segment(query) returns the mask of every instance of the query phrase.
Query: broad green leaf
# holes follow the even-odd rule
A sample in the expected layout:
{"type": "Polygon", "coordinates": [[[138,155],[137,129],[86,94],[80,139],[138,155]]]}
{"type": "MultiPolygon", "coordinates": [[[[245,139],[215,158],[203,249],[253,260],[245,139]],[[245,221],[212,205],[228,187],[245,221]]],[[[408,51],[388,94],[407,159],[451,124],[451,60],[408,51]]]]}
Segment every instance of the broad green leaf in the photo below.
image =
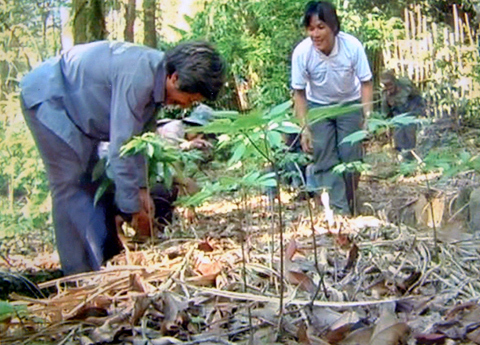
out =
{"type": "Polygon", "coordinates": [[[408,113],[404,114],[395,116],[390,120],[392,125],[397,126],[404,126],[418,123],[419,121],[414,116],[408,115],[410,113],[408,113]]]}
{"type": "Polygon", "coordinates": [[[242,178],[241,182],[246,185],[251,186],[255,185],[255,181],[259,178],[260,174],[259,172],[255,171],[247,174],[242,178]]]}
{"type": "Polygon", "coordinates": [[[233,153],[228,163],[230,165],[232,165],[241,160],[245,153],[246,149],[244,142],[239,142],[235,148],[233,153]]]}
{"type": "Polygon", "coordinates": [[[283,121],[282,123],[274,127],[270,127],[271,130],[274,130],[283,133],[289,134],[293,134],[300,133],[301,129],[298,125],[290,121],[283,121]]]}
{"type": "Polygon", "coordinates": [[[269,116],[274,117],[284,114],[287,110],[291,109],[292,107],[293,102],[290,100],[287,101],[276,106],[271,109],[268,114],[269,116]]]}
{"type": "Polygon", "coordinates": [[[99,160],[95,165],[92,172],[92,180],[95,181],[96,181],[104,175],[106,169],[107,159],[105,158],[103,158],[99,160]]]}
{"type": "Polygon", "coordinates": [[[227,176],[224,176],[219,178],[219,184],[224,188],[228,189],[232,188],[236,188],[236,186],[238,186],[240,180],[237,178],[235,178],[227,176]]]}
{"type": "Polygon", "coordinates": [[[151,143],[147,143],[146,146],[146,153],[147,157],[152,158],[154,154],[155,150],[154,151],[154,147],[151,143]]]}
{"type": "Polygon", "coordinates": [[[357,131],[349,135],[342,140],[340,144],[342,144],[347,143],[352,145],[361,141],[365,139],[368,135],[368,131],[364,130],[359,130],[361,131],[357,131]]]}
{"type": "Polygon", "coordinates": [[[367,120],[367,122],[368,130],[371,132],[376,132],[378,128],[385,128],[389,126],[389,122],[385,120],[379,119],[371,118],[367,120]]]}
{"type": "Polygon", "coordinates": [[[464,162],[466,162],[470,160],[471,158],[471,154],[467,151],[462,151],[459,156],[461,161],[464,162]]]}
{"type": "Polygon", "coordinates": [[[277,185],[277,183],[276,179],[271,178],[269,179],[263,179],[259,181],[259,186],[266,187],[276,187],[277,185]]]}
{"type": "Polygon", "coordinates": [[[212,113],[215,118],[221,119],[225,119],[236,120],[240,115],[240,113],[236,111],[213,111],[212,113]]]}
{"type": "Polygon", "coordinates": [[[109,188],[109,187],[113,185],[113,181],[110,179],[104,179],[99,186],[96,191],[94,197],[94,205],[97,205],[98,201],[102,198],[105,193],[109,188]]]}
{"type": "Polygon", "coordinates": [[[234,120],[233,127],[237,130],[247,130],[264,125],[265,125],[266,121],[260,112],[254,112],[246,115],[242,116],[240,116],[235,122],[234,120]]]}
{"type": "Polygon", "coordinates": [[[194,127],[188,128],[187,132],[197,133],[199,132],[209,134],[225,134],[234,133],[235,131],[232,124],[233,124],[231,120],[225,119],[218,119],[204,126],[194,127]]]}
{"type": "Polygon", "coordinates": [[[0,322],[4,321],[9,318],[15,316],[15,310],[14,306],[9,303],[5,301],[0,301],[0,322]]]}
{"type": "Polygon", "coordinates": [[[310,125],[320,121],[337,117],[352,112],[357,111],[361,108],[361,104],[355,104],[351,105],[335,105],[331,106],[317,107],[313,108],[308,111],[308,119],[310,125]]]}
{"type": "Polygon", "coordinates": [[[275,177],[275,173],[273,172],[269,172],[259,177],[257,180],[258,185],[264,187],[275,187],[277,186],[277,182],[275,177]]]}
{"type": "Polygon", "coordinates": [[[279,132],[275,131],[269,131],[266,133],[268,142],[271,147],[276,148],[281,147],[283,144],[283,140],[282,136],[279,132]]]}
{"type": "Polygon", "coordinates": [[[170,24],[170,25],[167,26],[169,27],[173,30],[181,35],[181,36],[185,36],[187,33],[188,32],[176,26],[170,24]]]}

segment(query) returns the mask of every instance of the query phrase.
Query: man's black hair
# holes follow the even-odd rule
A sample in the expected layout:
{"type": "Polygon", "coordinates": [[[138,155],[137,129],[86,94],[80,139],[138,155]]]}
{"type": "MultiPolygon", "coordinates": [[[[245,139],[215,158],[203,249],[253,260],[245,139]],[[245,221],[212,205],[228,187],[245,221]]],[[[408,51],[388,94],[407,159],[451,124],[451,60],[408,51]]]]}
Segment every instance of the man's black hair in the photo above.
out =
{"type": "Polygon", "coordinates": [[[304,27],[306,28],[310,25],[311,19],[313,16],[317,15],[319,19],[327,24],[329,28],[333,31],[334,35],[337,35],[340,31],[340,21],[337,15],[334,5],[327,1],[311,1],[306,5],[304,14],[303,23],[304,27]]]}
{"type": "Polygon", "coordinates": [[[220,55],[210,43],[199,41],[191,42],[181,43],[166,53],[166,65],[167,75],[171,75],[176,72],[178,76],[178,86],[180,91],[191,93],[199,93],[209,100],[215,100],[219,93],[225,82],[225,64],[220,55]]]}

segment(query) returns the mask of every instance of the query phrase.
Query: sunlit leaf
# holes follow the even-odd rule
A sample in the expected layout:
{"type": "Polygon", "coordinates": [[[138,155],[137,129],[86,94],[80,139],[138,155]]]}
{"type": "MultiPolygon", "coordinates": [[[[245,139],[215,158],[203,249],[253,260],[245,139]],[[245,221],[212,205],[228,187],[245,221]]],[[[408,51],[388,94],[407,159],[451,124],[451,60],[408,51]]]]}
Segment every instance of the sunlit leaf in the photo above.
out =
{"type": "Polygon", "coordinates": [[[96,191],[94,197],[94,205],[97,205],[98,201],[102,198],[106,191],[113,185],[113,181],[109,179],[104,179],[99,186],[96,191]]]}
{"type": "Polygon", "coordinates": [[[283,140],[282,136],[279,132],[275,131],[269,131],[266,133],[268,142],[271,147],[279,147],[283,145],[283,140]]]}
{"type": "Polygon", "coordinates": [[[287,101],[276,106],[271,109],[268,114],[269,116],[274,117],[284,114],[287,110],[291,109],[292,107],[293,102],[290,100],[287,101]]]}
{"type": "Polygon", "coordinates": [[[354,112],[360,110],[361,105],[357,104],[351,105],[337,105],[331,106],[317,107],[313,108],[308,111],[308,119],[310,124],[313,124],[319,121],[335,118],[342,115],[354,112]]]}
{"type": "Polygon", "coordinates": [[[228,164],[231,165],[232,165],[241,160],[245,153],[246,149],[245,143],[241,142],[237,144],[231,157],[228,164]]]}
{"type": "Polygon", "coordinates": [[[359,130],[361,131],[357,131],[345,137],[340,143],[340,144],[344,144],[344,143],[352,145],[356,143],[360,142],[366,138],[367,138],[368,134],[368,131],[364,130],[359,130]]]}

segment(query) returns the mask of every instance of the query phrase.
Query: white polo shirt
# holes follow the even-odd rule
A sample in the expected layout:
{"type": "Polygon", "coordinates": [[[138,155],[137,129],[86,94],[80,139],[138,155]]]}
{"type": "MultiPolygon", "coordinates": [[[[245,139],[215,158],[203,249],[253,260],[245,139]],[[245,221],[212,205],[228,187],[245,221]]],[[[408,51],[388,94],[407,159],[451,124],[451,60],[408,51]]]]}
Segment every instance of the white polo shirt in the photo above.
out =
{"type": "Polygon", "coordinates": [[[335,38],[334,46],[331,53],[327,56],[315,48],[310,37],[305,39],[297,45],[293,53],[292,60],[291,85],[293,89],[300,90],[306,90],[306,96],[308,101],[323,104],[341,103],[358,100],[361,96],[360,89],[360,83],[368,81],[372,79],[372,75],[364,49],[360,41],[353,36],[341,31],[335,38]]]}

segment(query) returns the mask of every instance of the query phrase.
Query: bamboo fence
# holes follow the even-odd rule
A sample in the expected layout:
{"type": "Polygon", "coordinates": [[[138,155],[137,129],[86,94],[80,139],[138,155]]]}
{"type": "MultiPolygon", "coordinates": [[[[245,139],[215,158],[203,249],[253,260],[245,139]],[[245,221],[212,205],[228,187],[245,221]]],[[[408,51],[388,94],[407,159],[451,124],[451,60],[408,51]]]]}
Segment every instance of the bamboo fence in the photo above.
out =
{"type": "Polygon", "coordinates": [[[455,4],[452,9],[453,21],[453,26],[442,26],[433,22],[423,14],[420,5],[405,9],[404,16],[405,31],[399,33],[391,40],[385,42],[382,52],[386,68],[395,70],[396,74],[409,77],[423,92],[428,104],[427,115],[438,118],[439,117],[454,115],[462,115],[461,104],[471,103],[477,104],[480,97],[480,84],[476,76],[479,62],[478,37],[466,13],[460,14],[455,4]]]}

